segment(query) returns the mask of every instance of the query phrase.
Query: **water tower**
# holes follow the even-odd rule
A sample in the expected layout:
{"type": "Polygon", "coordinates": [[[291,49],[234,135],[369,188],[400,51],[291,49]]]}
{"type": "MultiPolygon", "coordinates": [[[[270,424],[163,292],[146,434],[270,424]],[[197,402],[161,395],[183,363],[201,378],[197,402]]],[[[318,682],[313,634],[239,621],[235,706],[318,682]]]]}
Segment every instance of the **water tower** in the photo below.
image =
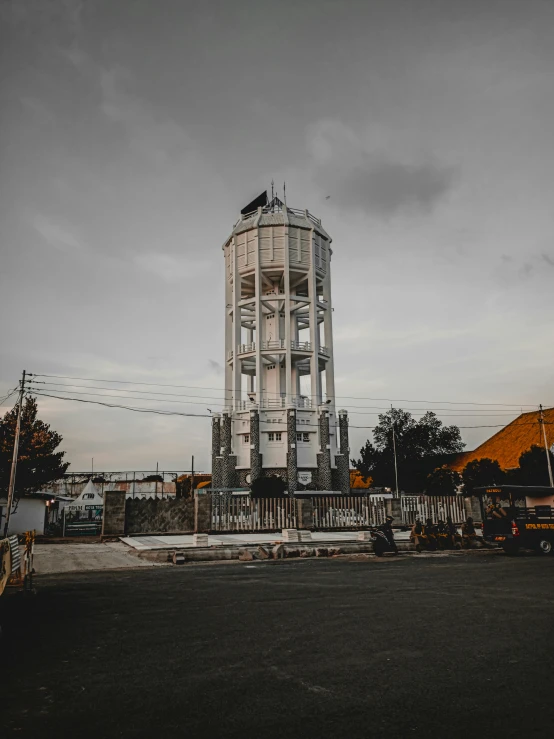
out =
{"type": "Polygon", "coordinates": [[[213,487],[243,487],[260,477],[277,475],[286,480],[289,494],[310,483],[320,490],[349,492],[348,420],[346,411],[335,412],[335,402],[331,285],[331,239],[319,220],[307,211],[289,207],[276,196],[270,200],[265,192],[246,207],[223,246],[225,265],[225,406],[222,414],[213,414],[212,425],[213,487]]]}

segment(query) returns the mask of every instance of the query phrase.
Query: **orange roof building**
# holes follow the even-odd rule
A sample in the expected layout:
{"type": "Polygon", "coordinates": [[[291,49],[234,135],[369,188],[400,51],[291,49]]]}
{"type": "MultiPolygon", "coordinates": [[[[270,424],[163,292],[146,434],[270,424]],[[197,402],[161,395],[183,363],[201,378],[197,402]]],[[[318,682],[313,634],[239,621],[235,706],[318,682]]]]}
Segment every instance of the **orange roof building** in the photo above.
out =
{"type": "MultiPolygon", "coordinates": [[[[519,467],[519,457],[534,445],[544,446],[543,434],[539,411],[532,411],[521,415],[482,444],[473,451],[460,454],[448,466],[460,473],[468,463],[478,459],[487,458],[498,461],[501,468],[506,470],[519,467]]],[[[554,445],[554,407],[543,410],[548,445],[551,449],[554,445]]]]}

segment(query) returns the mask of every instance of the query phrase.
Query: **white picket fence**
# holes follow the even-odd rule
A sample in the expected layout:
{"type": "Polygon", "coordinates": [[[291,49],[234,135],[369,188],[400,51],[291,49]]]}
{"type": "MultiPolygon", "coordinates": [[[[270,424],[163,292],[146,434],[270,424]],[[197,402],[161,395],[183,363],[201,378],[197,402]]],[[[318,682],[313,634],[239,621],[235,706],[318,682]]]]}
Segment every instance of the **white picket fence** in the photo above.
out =
{"type": "Polygon", "coordinates": [[[386,515],[384,499],[376,496],[369,497],[349,496],[324,496],[312,498],[313,510],[313,525],[315,529],[345,529],[380,525],[384,523],[386,515]]]}
{"type": "MultiPolygon", "coordinates": [[[[212,531],[277,531],[289,528],[298,528],[298,506],[301,501],[289,498],[253,499],[248,495],[212,495],[212,531]]],[[[315,496],[311,498],[312,510],[312,518],[310,522],[301,522],[316,530],[334,530],[360,528],[384,524],[386,514],[384,498],[375,496],[315,496]]]]}
{"type": "Polygon", "coordinates": [[[248,531],[252,532],[272,530],[276,531],[288,528],[297,528],[297,512],[296,501],[290,498],[268,499],[253,499],[246,495],[238,496],[212,496],[212,531],[248,531]]]}
{"type": "Polygon", "coordinates": [[[431,518],[435,523],[439,520],[445,521],[449,515],[453,522],[460,525],[465,519],[466,515],[462,496],[401,496],[402,521],[404,525],[412,525],[418,516],[424,522],[427,518],[431,518]]]}

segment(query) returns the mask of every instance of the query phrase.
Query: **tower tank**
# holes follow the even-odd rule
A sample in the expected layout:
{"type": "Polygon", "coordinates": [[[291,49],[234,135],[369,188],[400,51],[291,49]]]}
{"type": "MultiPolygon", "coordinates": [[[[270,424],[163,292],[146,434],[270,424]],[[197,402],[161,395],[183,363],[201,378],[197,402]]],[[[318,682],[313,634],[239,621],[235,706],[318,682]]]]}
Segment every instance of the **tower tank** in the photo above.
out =
{"type": "Polygon", "coordinates": [[[213,439],[219,438],[219,444],[213,443],[213,487],[246,486],[258,478],[276,474],[286,481],[289,494],[305,486],[345,492],[349,491],[347,411],[335,412],[335,397],[331,285],[331,239],[320,220],[307,211],[289,207],[276,196],[269,203],[263,196],[252,203],[253,209],[245,208],[223,247],[225,266],[225,405],[222,416],[214,414],[213,439]]]}

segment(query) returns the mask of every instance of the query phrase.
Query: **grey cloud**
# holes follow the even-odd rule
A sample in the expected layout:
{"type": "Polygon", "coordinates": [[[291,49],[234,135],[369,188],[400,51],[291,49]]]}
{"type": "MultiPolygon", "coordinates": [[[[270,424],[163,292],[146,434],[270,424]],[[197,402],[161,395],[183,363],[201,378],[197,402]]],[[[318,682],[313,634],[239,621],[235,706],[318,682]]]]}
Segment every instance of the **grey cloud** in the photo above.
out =
{"type": "Polygon", "coordinates": [[[525,262],[521,267],[519,271],[521,275],[525,278],[531,275],[531,274],[534,270],[534,269],[533,265],[529,262],[525,262]]]}
{"type": "Polygon", "coordinates": [[[401,156],[392,153],[396,147],[395,140],[376,131],[369,146],[351,129],[339,120],[320,120],[308,130],[308,146],[313,162],[313,175],[318,185],[331,199],[332,204],[343,209],[361,210],[386,219],[401,212],[425,213],[432,210],[437,204],[454,186],[458,172],[457,168],[440,163],[431,157],[411,156],[409,152],[401,156]]]}
{"type": "Polygon", "coordinates": [[[77,236],[66,226],[56,222],[50,218],[37,213],[33,220],[33,225],[35,229],[49,245],[62,250],[73,249],[82,249],[83,245],[77,236]]]}
{"type": "Polygon", "coordinates": [[[378,216],[390,217],[402,211],[421,212],[429,212],[453,187],[457,173],[455,168],[427,162],[416,164],[406,164],[383,158],[377,161],[366,155],[362,161],[347,172],[333,185],[328,188],[338,206],[364,210],[378,216]]]}
{"type": "Polygon", "coordinates": [[[221,364],[214,360],[210,359],[208,359],[208,363],[211,369],[217,373],[218,374],[223,374],[224,370],[223,366],[221,364]]]}
{"type": "Polygon", "coordinates": [[[545,253],[542,253],[542,259],[548,264],[553,267],[554,267],[554,257],[551,256],[545,253]]]}

